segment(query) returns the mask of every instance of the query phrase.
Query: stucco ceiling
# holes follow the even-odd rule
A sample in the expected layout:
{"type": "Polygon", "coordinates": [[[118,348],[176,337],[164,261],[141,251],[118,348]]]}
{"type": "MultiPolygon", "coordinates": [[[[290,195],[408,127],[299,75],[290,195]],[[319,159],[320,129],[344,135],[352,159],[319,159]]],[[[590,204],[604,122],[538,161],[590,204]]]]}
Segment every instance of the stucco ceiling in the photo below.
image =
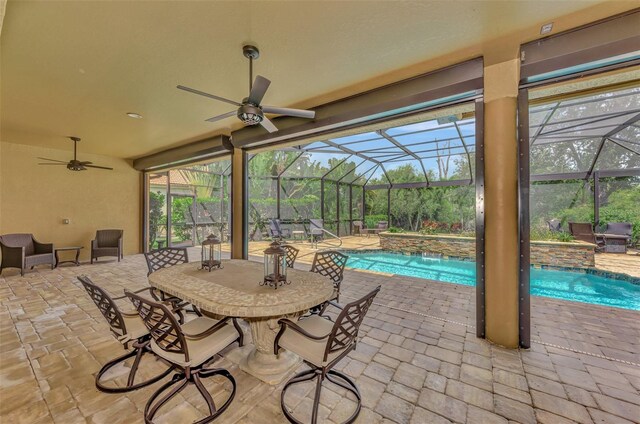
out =
{"type": "Polygon", "coordinates": [[[273,81],[263,103],[281,106],[310,106],[433,68],[444,57],[463,59],[477,55],[495,40],[535,38],[540,25],[554,19],[557,31],[573,21],[560,18],[573,13],[585,22],[633,8],[635,2],[569,1],[427,1],[411,2],[377,1],[330,2],[322,1],[296,2],[208,2],[8,1],[1,35],[1,141],[68,149],[72,148],[65,135],[82,136],[81,151],[131,158],[236,128],[235,117],[211,124],[203,119],[231,110],[227,105],[176,90],[179,83],[237,100],[248,92],[248,66],[240,47],[249,41],[260,47],[262,56],[255,64],[255,71],[273,81]],[[139,112],[144,118],[139,120],[128,118],[126,112],[139,112]]]}

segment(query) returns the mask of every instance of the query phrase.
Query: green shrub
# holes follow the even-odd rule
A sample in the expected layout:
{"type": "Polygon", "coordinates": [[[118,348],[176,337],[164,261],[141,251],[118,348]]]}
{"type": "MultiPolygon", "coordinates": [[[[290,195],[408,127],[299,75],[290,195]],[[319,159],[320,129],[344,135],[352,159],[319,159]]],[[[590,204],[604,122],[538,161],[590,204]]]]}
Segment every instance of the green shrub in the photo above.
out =
{"type": "Polygon", "coordinates": [[[573,236],[569,233],[563,232],[556,232],[552,231],[547,228],[533,227],[530,231],[530,239],[537,241],[549,241],[570,242],[575,240],[573,236]]]}
{"type": "Polygon", "coordinates": [[[395,227],[392,227],[388,228],[387,232],[392,233],[406,233],[406,232],[403,228],[395,227]]]}
{"type": "Polygon", "coordinates": [[[379,221],[388,221],[388,216],[383,214],[378,214],[374,215],[369,215],[365,217],[365,227],[368,228],[376,228],[379,221]]]}
{"type": "Polygon", "coordinates": [[[165,205],[165,195],[160,192],[155,193],[150,191],[149,196],[149,245],[152,249],[156,247],[156,241],[159,228],[162,225],[166,225],[166,217],[163,213],[163,208],[165,205]]]}

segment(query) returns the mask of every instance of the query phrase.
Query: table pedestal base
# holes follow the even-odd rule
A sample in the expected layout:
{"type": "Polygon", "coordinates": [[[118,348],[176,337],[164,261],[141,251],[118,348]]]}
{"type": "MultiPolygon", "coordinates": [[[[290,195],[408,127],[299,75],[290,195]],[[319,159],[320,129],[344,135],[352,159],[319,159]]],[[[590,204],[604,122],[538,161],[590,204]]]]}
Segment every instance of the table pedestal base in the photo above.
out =
{"type": "MultiPolygon", "coordinates": [[[[253,345],[242,349],[241,357],[239,361],[240,369],[271,385],[277,385],[283,381],[295,372],[298,366],[302,361],[298,356],[281,348],[279,355],[274,355],[273,350],[275,338],[280,327],[278,323],[278,319],[286,317],[271,317],[269,318],[256,318],[244,319],[250,324],[253,345]]],[[[285,316],[295,321],[302,312],[298,313],[285,316]]]]}
{"type": "Polygon", "coordinates": [[[268,354],[252,349],[247,355],[241,359],[240,365],[240,369],[269,384],[276,385],[284,381],[295,372],[298,366],[302,361],[298,356],[290,352],[282,350],[278,356],[272,354],[268,354]]]}

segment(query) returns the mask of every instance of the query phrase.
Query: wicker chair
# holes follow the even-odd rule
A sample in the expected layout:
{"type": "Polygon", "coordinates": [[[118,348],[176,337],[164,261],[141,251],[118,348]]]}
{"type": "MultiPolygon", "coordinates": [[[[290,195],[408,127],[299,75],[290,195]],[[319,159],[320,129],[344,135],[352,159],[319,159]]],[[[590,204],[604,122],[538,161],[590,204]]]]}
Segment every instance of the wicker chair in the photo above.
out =
{"type": "Polygon", "coordinates": [[[197,318],[181,326],[167,306],[150,300],[125,290],[125,294],[131,299],[152,338],[150,345],[153,352],[179,369],[172,379],[164,384],[149,398],[144,411],[145,423],[151,423],[158,410],[189,383],[193,383],[207,404],[210,414],[196,422],[207,423],[213,420],[226,410],[233,400],[236,390],[235,380],[226,369],[206,367],[219,352],[236,341],[242,346],[243,334],[236,321],[226,317],[220,321],[204,317],[197,318]],[[225,378],[232,383],[232,392],[223,405],[217,408],[212,397],[200,379],[217,375],[225,378]],[[171,388],[168,393],[161,397],[165,391],[171,388]],[[234,326],[229,325],[230,319],[234,326]]]}
{"type": "Polygon", "coordinates": [[[285,405],[285,394],[289,387],[296,384],[316,379],[316,384],[314,400],[311,417],[311,424],[317,423],[317,417],[322,385],[325,379],[345,389],[356,397],[356,409],[344,423],[352,423],[357,417],[361,409],[361,395],[354,381],[345,374],[333,369],[335,365],[348,355],[356,346],[359,328],[374,298],[380,290],[380,286],[360,299],[347,304],[343,308],[334,302],[330,304],[341,310],[334,323],[327,317],[315,315],[295,323],[287,318],[279,319],[280,329],[274,341],[274,353],[278,355],[280,348],[286,349],[300,356],[310,369],[297,374],[284,385],[281,394],[281,408],[286,418],[292,423],[301,423],[292,416],[291,409],[285,405]]]}
{"type": "Polygon", "coordinates": [[[100,230],[96,231],[96,238],[91,243],[91,264],[94,260],[104,256],[117,256],[119,262],[123,257],[123,230],[115,229],[108,229],[106,230],[100,230]]]}
{"type": "Polygon", "coordinates": [[[328,251],[316,252],[310,271],[330,278],[334,286],[335,294],[330,300],[334,300],[339,302],[340,288],[348,256],[340,252],[332,250],[326,250],[328,251]]]}
{"type": "Polygon", "coordinates": [[[626,242],[629,246],[631,244],[633,229],[632,224],[627,222],[609,222],[606,226],[604,233],[607,234],[612,234],[619,235],[627,237],[626,242]]]}
{"type": "Polygon", "coordinates": [[[52,270],[55,266],[54,251],[53,244],[43,243],[36,241],[32,234],[8,234],[0,236],[0,245],[2,257],[0,265],[0,275],[3,269],[8,268],[20,268],[22,277],[26,268],[32,269],[35,265],[50,264],[52,270]]]}
{"type": "Polygon", "coordinates": [[[127,349],[130,342],[133,349],[125,354],[109,362],[102,367],[95,377],[95,385],[101,391],[109,393],[119,393],[131,391],[154,383],[165,377],[172,371],[173,367],[169,367],[166,371],[148,380],[136,383],[135,379],[142,356],[146,353],[151,353],[149,346],[150,338],[149,333],[143,322],[136,311],[130,312],[121,311],[114,301],[120,299],[126,298],[125,296],[113,298],[102,289],[85,276],[77,276],[79,280],[108,323],[112,332],[119,342],[127,349]],[[107,386],[101,381],[103,376],[107,371],[131,357],[135,358],[128,376],[127,385],[123,387],[107,386]]]}
{"type": "Polygon", "coordinates": [[[285,244],[281,246],[286,252],[286,261],[287,267],[292,268],[294,267],[295,261],[299,253],[299,249],[293,246],[286,244],[285,244]]]}

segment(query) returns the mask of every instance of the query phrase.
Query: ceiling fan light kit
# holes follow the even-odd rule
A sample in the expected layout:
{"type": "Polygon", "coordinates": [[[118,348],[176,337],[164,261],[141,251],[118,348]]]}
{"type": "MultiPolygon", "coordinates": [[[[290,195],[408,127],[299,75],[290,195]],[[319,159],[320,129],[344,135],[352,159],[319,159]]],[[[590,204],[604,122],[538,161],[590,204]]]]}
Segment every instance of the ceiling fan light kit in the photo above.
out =
{"type": "Polygon", "coordinates": [[[253,60],[258,59],[260,55],[258,48],[252,45],[245,45],[243,48],[243,54],[249,61],[249,96],[243,99],[241,103],[215,95],[181,85],[176,86],[178,89],[237,106],[237,110],[228,112],[205,120],[208,122],[215,122],[235,115],[240,121],[249,126],[260,125],[271,133],[275,132],[279,129],[263,114],[267,113],[312,119],[316,116],[314,111],[261,105],[262,100],[271,82],[266,78],[259,75],[253,80],[253,60]]]}
{"type": "Polygon", "coordinates": [[[92,168],[109,170],[113,170],[113,168],[101,166],[94,165],[89,161],[81,161],[77,160],[77,143],[82,140],[78,137],[70,136],[69,139],[73,141],[74,145],[74,155],[73,159],[68,162],[53,159],[38,157],[38,159],[49,161],[45,163],[39,163],[39,165],[66,165],[67,169],[73,171],[83,171],[88,169],[86,168],[92,168]]]}

